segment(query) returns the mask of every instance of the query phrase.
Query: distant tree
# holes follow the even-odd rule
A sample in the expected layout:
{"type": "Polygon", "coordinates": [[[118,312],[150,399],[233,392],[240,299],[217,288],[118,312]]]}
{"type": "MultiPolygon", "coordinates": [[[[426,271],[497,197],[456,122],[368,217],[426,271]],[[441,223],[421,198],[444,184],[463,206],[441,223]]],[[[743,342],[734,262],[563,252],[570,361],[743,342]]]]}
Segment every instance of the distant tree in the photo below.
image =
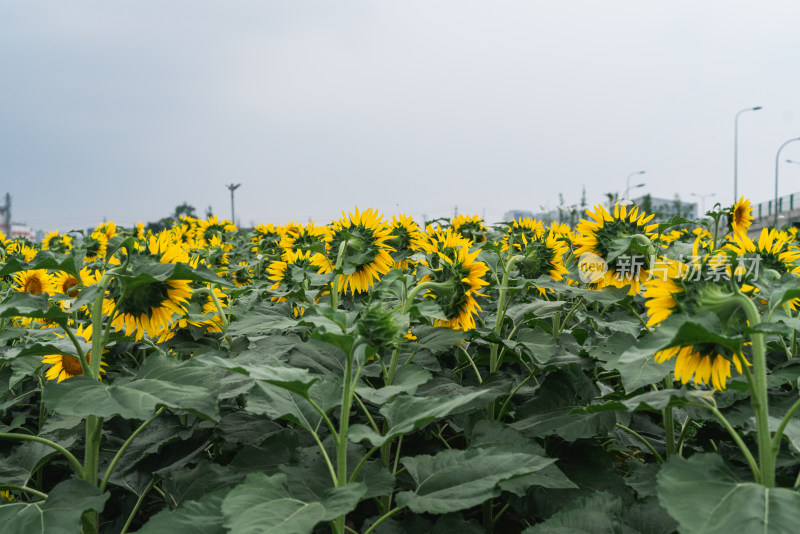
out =
{"type": "Polygon", "coordinates": [[[176,222],[180,220],[180,216],[182,215],[194,217],[195,209],[194,207],[185,202],[180,205],[176,206],[172,215],[163,218],[155,222],[151,222],[146,225],[147,230],[157,233],[172,226],[176,222]]]}
{"type": "Polygon", "coordinates": [[[608,192],[604,194],[607,198],[608,202],[608,208],[609,210],[613,210],[614,206],[619,200],[619,193],[617,192],[608,192]]]}
{"type": "Polygon", "coordinates": [[[205,214],[206,218],[209,218],[213,216],[213,209],[211,205],[209,205],[206,210],[205,214]]]}
{"type": "Polygon", "coordinates": [[[584,185],[582,188],[582,193],[580,203],[581,212],[582,214],[585,210],[587,206],[586,193],[586,189],[584,185]]]}
{"type": "Polygon", "coordinates": [[[643,196],[642,202],[640,207],[644,212],[648,214],[653,214],[653,209],[652,198],[649,193],[643,196]]]}

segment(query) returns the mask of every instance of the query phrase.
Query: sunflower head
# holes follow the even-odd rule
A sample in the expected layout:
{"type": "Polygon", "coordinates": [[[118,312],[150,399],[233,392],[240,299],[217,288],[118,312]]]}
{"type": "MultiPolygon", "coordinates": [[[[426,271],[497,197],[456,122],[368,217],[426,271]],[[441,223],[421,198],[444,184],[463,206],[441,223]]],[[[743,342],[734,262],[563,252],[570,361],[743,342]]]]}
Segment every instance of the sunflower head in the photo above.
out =
{"type": "Polygon", "coordinates": [[[531,240],[524,249],[525,258],[517,264],[521,274],[527,279],[535,279],[545,275],[549,276],[554,280],[561,280],[568,272],[564,265],[564,258],[568,251],[568,247],[558,234],[549,230],[546,234],[540,235],[531,240]]]}
{"type": "Polygon", "coordinates": [[[594,212],[586,210],[591,220],[581,219],[577,228],[580,235],[574,241],[576,247],[574,253],[578,258],[596,258],[608,268],[590,280],[596,289],[607,286],[623,287],[630,284],[630,294],[639,294],[642,282],[647,278],[647,263],[654,250],[649,250],[644,255],[639,249],[651,247],[647,244],[654,235],[655,225],[647,225],[653,216],[640,213],[637,206],[629,210],[618,202],[610,214],[600,205],[596,206],[594,212]],[[621,255],[618,248],[621,244],[628,247],[621,255]]]}
{"type": "MultiPolygon", "coordinates": [[[[83,375],[83,369],[79,358],[73,355],[65,354],[51,354],[42,356],[42,362],[51,365],[45,373],[45,377],[49,380],[56,380],[60,382],[66,379],[83,375]]],[[[79,325],[75,332],[76,337],[80,337],[87,343],[91,343],[91,326],[84,328],[84,325],[79,325]]],[[[91,351],[87,351],[85,356],[88,365],[91,361],[91,351]]],[[[100,367],[101,373],[105,373],[106,363],[101,360],[100,367]]]]}
{"type": "Polygon", "coordinates": [[[55,283],[52,275],[48,274],[47,269],[36,269],[32,270],[27,270],[14,273],[13,277],[15,282],[14,289],[20,292],[28,293],[32,295],[36,295],[44,293],[49,295],[53,295],[57,292],[55,283]]]}
{"type": "Polygon", "coordinates": [[[458,215],[451,221],[451,227],[455,233],[460,234],[474,243],[482,243],[486,241],[486,233],[488,230],[483,224],[482,218],[477,215],[458,215]]]}
{"type": "Polygon", "coordinates": [[[693,377],[695,385],[709,384],[718,390],[726,390],[727,379],[731,377],[731,362],[741,375],[743,365],[751,365],[744,357],[741,352],[733,352],[726,348],[713,343],[699,345],[675,346],[659,351],[655,354],[656,362],[660,364],[675,357],[675,378],[685,384],[693,377]]]}
{"type": "Polygon", "coordinates": [[[526,217],[515,219],[503,237],[502,242],[501,251],[506,252],[510,246],[515,250],[518,251],[525,249],[528,244],[543,236],[545,234],[543,223],[533,218],[526,217]]]}
{"type": "Polygon", "coordinates": [[[402,214],[393,216],[391,223],[389,225],[392,237],[386,241],[387,245],[394,249],[391,255],[395,261],[395,267],[405,271],[408,267],[408,258],[414,254],[423,250],[423,244],[425,240],[425,235],[411,217],[402,214]]]}
{"type": "Polygon", "coordinates": [[[99,231],[95,231],[89,236],[85,237],[81,243],[80,247],[84,254],[84,263],[90,263],[96,261],[101,261],[106,258],[108,239],[106,233],[99,231]]]}
{"type": "Polygon", "coordinates": [[[377,349],[379,354],[390,352],[401,345],[403,336],[407,329],[407,321],[403,321],[391,310],[383,309],[378,305],[373,305],[363,311],[358,324],[358,332],[368,345],[377,349]]]}
{"type": "Polygon", "coordinates": [[[72,237],[68,235],[62,234],[57,231],[46,233],[42,240],[41,247],[43,249],[50,250],[57,253],[66,253],[72,248],[72,237]]]}
{"type": "Polygon", "coordinates": [[[486,296],[479,292],[482,287],[489,284],[483,278],[489,269],[485,263],[476,260],[480,250],[470,251],[469,242],[462,236],[448,232],[435,236],[427,246],[430,251],[426,263],[432,274],[423,278],[420,282],[431,281],[437,283],[441,286],[430,290],[426,296],[434,298],[444,312],[446,320],[437,319],[434,325],[467,331],[475,328],[474,314],[481,310],[476,300],[475,296],[486,296]]]}
{"type": "Polygon", "coordinates": [[[752,215],[752,207],[749,199],[745,199],[742,196],[734,205],[731,209],[728,215],[729,224],[734,235],[742,235],[746,234],[747,230],[751,225],[754,218],[752,215]]]}
{"type": "Polygon", "coordinates": [[[353,292],[367,292],[378,279],[390,271],[395,263],[390,253],[395,250],[386,242],[393,237],[390,229],[378,212],[371,209],[362,212],[356,207],[354,212],[345,215],[340,219],[333,222],[326,232],[326,252],[328,263],[323,272],[332,272],[338,261],[341,251],[341,266],[343,275],[339,276],[338,289],[353,292]]]}

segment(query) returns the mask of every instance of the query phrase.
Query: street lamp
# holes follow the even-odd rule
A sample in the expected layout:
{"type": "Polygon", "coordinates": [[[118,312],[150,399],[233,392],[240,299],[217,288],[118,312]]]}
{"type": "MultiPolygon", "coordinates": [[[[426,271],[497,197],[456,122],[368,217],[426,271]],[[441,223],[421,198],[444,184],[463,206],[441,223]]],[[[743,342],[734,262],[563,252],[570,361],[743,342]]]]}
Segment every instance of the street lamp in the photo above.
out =
{"type": "Polygon", "coordinates": [[[786,159],[788,160],[784,160],[788,163],[796,164],[800,165],[800,161],[790,160],[792,159],[786,159]]]}
{"type": "Polygon", "coordinates": [[[736,113],[735,120],[735,129],[734,152],[734,204],[738,201],[738,196],[738,123],[739,116],[746,111],[756,111],[762,109],[761,105],[755,107],[743,109],[736,113]]]}
{"type": "Polygon", "coordinates": [[[231,220],[235,225],[234,208],[234,192],[237,188],[241,186],[241,183],[237,184],[235,184],[231,183],[226,186],[230,191],[231,195],[231,220]]]}
{"type": "Polygon", "coordinates": [[[705,199],[708,197],[713,197],[717,194],[716,193],[712,193],[704,195],[699,195],[695,193],[691,193],[691,196],[693,196],[701,198],[702,214],[705,215],[705,199]]]}
{"type": "MultiPolygon", "coordinates": [[[[624,196],[625,199],[628,199],[629,190],[631,189],[630,184],[630,178],[635,175],[645,174],[647,172],[644,170],[631,173],[627,176],[626,183],[626,188],[624,196]]],[[[635,185],[634,188],[638,188],[646,185],[642,182],[641,184],[635,185]]]]}
{"type": "Polygon", "coordinates": [[[778,223],[778,176],[779,166],[780,154],[783,148],[788,144],[795,141],[800,141],[800,137],[790,139],[783,143],[778,150],[776,155],[775,174],[775,202],[774,206],[775,212],[774,225],[777,230],[778,223]]]}

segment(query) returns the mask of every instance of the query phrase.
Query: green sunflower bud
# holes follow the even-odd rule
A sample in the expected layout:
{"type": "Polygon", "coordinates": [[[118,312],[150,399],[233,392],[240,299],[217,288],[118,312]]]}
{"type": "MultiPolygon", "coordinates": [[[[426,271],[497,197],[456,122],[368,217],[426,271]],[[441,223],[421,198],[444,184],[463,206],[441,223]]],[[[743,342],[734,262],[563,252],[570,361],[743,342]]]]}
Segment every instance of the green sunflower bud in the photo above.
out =
{"type": "Polygon", "coordinates": [[[407,321],[403,321],[402,318],[391,310],[386,310],[382,309],[378,306],[374,306],[366,309],[362,314],[358,326],[359,335],[363,338],[368,345],[374,347],[380,352],[388,352],[400,346],[402,341],[402,337],[407,327],[407,321]]]}

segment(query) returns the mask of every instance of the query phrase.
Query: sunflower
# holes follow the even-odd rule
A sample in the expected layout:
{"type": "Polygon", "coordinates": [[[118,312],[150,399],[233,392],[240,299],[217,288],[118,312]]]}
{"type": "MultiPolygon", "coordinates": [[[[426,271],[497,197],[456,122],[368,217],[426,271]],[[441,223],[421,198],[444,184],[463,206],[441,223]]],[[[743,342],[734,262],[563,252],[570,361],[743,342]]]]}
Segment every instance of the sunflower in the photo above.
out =
{"type": "Polygon", "coordinates": [[[56,231],[45,234],[40,245],[43,250],[51,250],[58,253],[66,253],[72,248],[72,237],[68,235],[62,234],[56,231]]]}
{"type": "Polygon", "coordinates": [[[10,255],[28,262],[32,261],[38,251],[34,248],[23,242],[19,241],[12,241],[6,245],[6,252],[10,255]]]}
{"type": "Polygon", "coordinates": [[[800,274],[800,248],[794,245],[791,235],[787,232],[764,228],[761,233],[756,243],[745,234],[734,234],[732,243],[728,243],[724,248],[733,250],[739,258],[740,263],[758,262],[760,267],[774,270],[781,274],[790,272],[796,275],[800,274]]]}
{"type": "Polygon", "coordinates": [[[502,239],[501,251],[506,252],[509,248],[509,244],[512,244],[515,250],[520,251],[524,249],[528,243],[544,235],[544,225],[539,221],[529,217],[515,219],[502,239]]]}
{"type": "Polygon", "coordinates": [[[686,289],[684,279],[690,271],[690,267],[684,263],[660,257],[653,265],[649,273],[650,277],[644,284],[645,288],[643,295],[646,300],[645,305],[649,319],[646,325],[649,327],[660,323],[680,308],[677,298],[679,294],[684,293],[686,289]]]}
{"type": "MultiPolygon", "coordinates": [[[[177,324],[179,328],[185,328],[190,324],[196,327],[205,328],[207,332],[214,333],[218,333],[222,332],[223,320],[219,314],[220,312],[210,294],[200,291],[194,291],[187,306],[187,315],[178,319],[177,324]],[[195,319],[197,315],[203,316],[202,320],[195,319]]],[[[229,305],[228,296],[215,286],[212,290],[223,309],[229,305]]]]}
{"type": "MultiPolygon", "coordinates": [[[[547,275],[554,280],[561,281],[568,272],[564,265],[564,257],[568,252],[568,247],[559,234],[549,230],[546,234],[540,235],[528,242],[523,234],[522,239],[525,247],[524,249],[525,259],[519,262],[517,266],[520,272],[525,278],[534,279],[547,275]]],[[[543,289],[539,288],[540,293],[544,293],[543,289]]]]}
{"type": "Polygon", "coordinates": [[[580,258],[585,254],[594,261],[602,261],[607,268],[606,273],[599,273],[590,280],[595,289],[609,286],[622,287],[630,284],[629,294],[634,295],[640,292],[642,282],[647,278],[646,259],[639,254],[628,251],[609,260],[611,250],[614,240],[630,238],[637,234],[649,238],[653,238],[656,225],[647,225],[653,216],[638,212],[638,207],[634,207],[630,210],[618,203],[614,206],[613,215],[608,212],[600,205],[596,206],[595,211],[586,211],[592,220],[581,219],[577,228],[580,235],[575,240],[575,256],[580,258]]]}
{"type": "Polygon", "coordinates": [[[327,261],[323,266],[322,273],[332,272],[337,261],[340,249],[344,243],[344,252],[341,259],[342,274],[338,278],[338,291],[367,292],[381,276],[389,272],[394,265],[394,261],[390,254],[394,249],[386,243],[393,236],[389,227],[378,212],[370,208],[361,213],[356,206],[354,213],[344,214],[341,219],[332,222],[331,226],[327,228],[325,237],[327,261]]]}
{"type": "Polygon", "coordinates": [[[747,200],[742,197],[735,203],[728,216],[729,222],[734,235],[745,235],[747,230],[751,225],[754,218],[752,215],[752,207],[749,199],[747,200]]]}
{"type": "Polygon", "coordinates": [[[251,239],[252,246],[251,251],[254,254],[262,254],[273,255],[278,253],[280,249],[279,244],[283,235],[281,228],[276,228],[271,224],[259,224],[253,228],[253,232],[251,239]]]}
{"type": "MultiPolygon", "coordinates": [[[[170,329],[179,317],[186,315],[186,306],[193,293],[187,280],[163,280],[148,279],[143,281],[137,281],[133,287],[126,287],[122,293],[119,287],[115,288],[119,294],[109,299],[117,310],[111,320],[111,324],[117,332],[124,330],[129,335],[134,335],[136,341],[142,340],[145,331],[150,338],[160,342],[172,336],[170,329]]],[[[189,263],[189,253],[181,246],[171,242],[168,232],[163,232],[156,236],[150,236],[147,249],[149,253],[161,263],[189,263]]]]}
{"type": "Polygon", "coordinates": [[[285,260],[289,250],[295,249],[304,251],[315,250],[318,252],[324,251],[324,245],[327,233],[325,227],[316,226],[312,220],[307,225],[303,226],[296,223],[290,223],[290,226],[286,227],[279,242],[279,246],[281,249],[281,258],[285,260]]]}
{"type": "Polygon", "coordinates": [[[24,292],[33,295],[44,294],[52,295],[57,292],[52,275],[48,273],[46,269],[35,269],[31,270],[20,271],[13,274],[13,278],[16,283],[14,287],[18,292],[24,292]]]}
{"type": "Polygon", "coordinates": [[[93,232],[99,232],[104,234],[108,240],[115,236],[119,233],[118,229],[116,225],[113,221],[107,221],[96,227],[93,232]]]}
{"type": "MultiPolygon", "coordinates": [[[[269,288],[271,292],[282,287],[286,291],[298,289],[306,278],[306,272],[313,271],[319,273],[323,271],[328,261],[322,254],[299,250],[290,250],[285,253],[284,260],[275,260],[267,267],[268,279],[275,283],[269,288]]],[[[295,316],[302,315],[305,311],[303,307],[292,304],[292,308],[295,316]]],[[[270,299],[274,302],[287,302],[287,298],[283,296],[274,296],[270,299]]]]}
{"type": "Polygon", "coordinates": [[[466,215],[458,215],[452,220],[451,225],[453,231],[460,234],[474,243],[482,243],[486,241],[486,235],[487,229],[483,224],[482,218],[477,215],[470,216],[466,215]]]}
{"type": "Polygon", "coordinates": [[[211,241],[214,236],[221,238],[228,236],[226,235],[234,232],[238,229],[231,221],[223,220],[219,221],[215,215],[211,215],[205,220],[197,220],[195,238],[202,243],[206,243],[211,241]]]}
{"type": "Polygon", "coordinates": [[[487,296],[480,293],[481,288],[489,283],[482,279],[488,271],[488,266],[484,263],[476,260],[480,250],[470,251],[469,241],[464,237],[449,230],[435,234],[425,246],[428,253],[428,259],[424,262],[433,273],[422,278],[419,283],[430,281],[441,283],[451,283],[451,290],[432,289],[426,295],[436,301],[443,310],[446,320],[435,319],[434,325],[467,331],[475,328],[474,315],[481,310],[474,296],[487,296]]]}
{"type": "Polygon", "coordinates": [[[252,275],[248,261],[239,261],[238,266],[233,268],[229,271],[231,279],[232,279],[237,287],[249,286],[252,282],[252,275]]]}
{"type": "Polygon", "coordinates": [[[107,235],[103,232],[94,232],[89,236],[84,238],[81,244],[81,246],[85,253],[84,262],[88,263],[105,259],[107,251],[108,241],[107,235]]]}
{"type": "Polygon", "coordinates": [[[395,261],[395,267],[403,271],[408,270],[408,258],[415,253],[421,251],[426,237],[412,218],[406,215],[400,214],[392,217],[392,221],[389,226],[390,230],[393,235],[386,243],[394,249],[392,256],[395,261]]]}
{"type": "Polygon", "coordinates": [[[725,390],[727,381],[731,376],[731,361],[734,365],[738,373],[743,373],[742,364],[751,365],[740,352],[735,353],[713,343],[699,345],[677,346],[658,351],[655,355],[656,362],[660,364],[675,357],[675,378],[685,385],[693,377],[695,385],[710,383],[716,390],[725,390]]]}
{"type": "MultiPolygon", "coordinates": [[[[83,375],[83,370],[79,358],[75,356],[66,354],[51,354],[42,356],[42,362],[51,366],[45,373],[45,377],[49,380],[56,380],[60,382],[71,377],[83,375]]],[[[84,328],[82,324],[78,328],[74,334],[83,338],[87,343],[91,343],[91,327],[84,328]]],[[[100,368],[101,373],[105,373],[105,367],[108,365],[101,359],[100,368]]],[[[86,353],[87,364],[91,361],[91,350],[86,353]]]]}

